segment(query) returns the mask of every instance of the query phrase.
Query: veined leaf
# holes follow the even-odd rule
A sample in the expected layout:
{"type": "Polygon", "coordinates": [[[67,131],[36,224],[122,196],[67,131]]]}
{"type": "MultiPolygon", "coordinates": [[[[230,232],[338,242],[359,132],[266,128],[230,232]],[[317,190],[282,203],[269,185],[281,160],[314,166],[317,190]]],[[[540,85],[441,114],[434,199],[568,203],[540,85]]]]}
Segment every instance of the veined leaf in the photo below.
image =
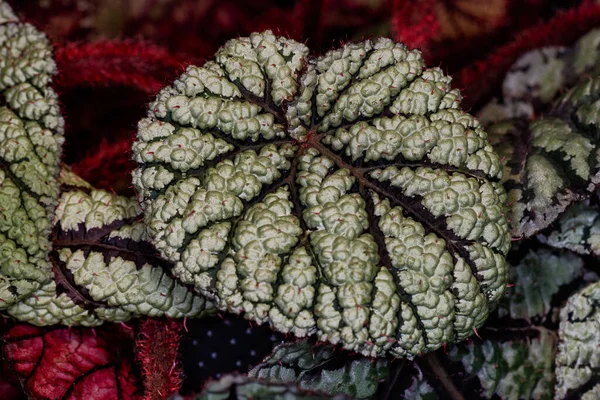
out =
{"type": "Polygon", "coordinates": [[[147,240],[143,223],[139,221],[140,211],[136,200],[113,194],[102,190],[90,189],[89,185],[65,170],[61,176],[63,188],[56,210],[52,239],[53,251],[49,254],[53,265],[54,278],[27,298],[5,310],[14,318],[37,325],[49,325],[58,324],[95,326],[105,321],[122,322],[134,317],[145,316],[157,317],[166,316],[173,318],[201,316],[211,312],[213,305],[167,275],[165,262],[158,256],[147,240]],[[67,186],[67,181],[78,186],[67,186]]]}
{"type": "Polygon", "coordinates": [[[201,394],[193,399],[198,400],[217,400],[240,399],[257,399],[290,400],[301,399],[312,400],[331,399],[342,400],[350,398],[339,395],[335,396],[331,396],[321,393],[305,391],[300,389],[295,384],[279,384],[266,382],[249,378],[243,375],[226,375],[217,381],[209,382],[201,394]]]}
{"type": "Polygon", "coordinates": [[[600,353],[598,349],[600,345],[600,282],[591,284],[580,292],[570,297],[567,303],[560,313],[560,319],[558,353],[556,357],[556,375],[557,379],[555,399],[572,398],[579,398],[587,400],[595,399],[600,391],[599,369],[600,365],[600,353]]]}
{"type": "Polygon", "coordinates": [[[585,75],[595,75],[600,73],[598,63],[600,59],[600,29],[594,29],[582,37],[571,47],[545,47],[528,52],[521,56],[512,66],[505,76],[502,87],[502,98],[493,100],[478,113],[478,117],[485,123],[493,123],[508,119],[517,118],[531,119],[550,110],[554,101],[563,91],[574,85],[585,75]]]}
{"type": "Polygon", "coordinates": [[[579,40],[572,49],[545,48],[528,53],[519,60],[505,78],[503,91],[505,104],[500,109],[492,102],[481,114],[484,118],[498,122],[489,127],[490,141],[505,161],[503,182],[508,191],[510,210],[509,216],[513,236],[530,237],[553,223],[571,203],[587,199],[600,181],[600,153],[598,149],[597,121],[598,117],[597,103],[600,96],[600,66],[600,30],[593,30],[579,40]],[[560,93],[570,87],[567,93],[557,98],[560,93]],[[581,79],[591,75],[593,79],[581,79]]]}
{"type": "Polygon", "coordinates": [[[511,243],[505,216],[506,193],[499,182],[503,168],[478,120],[460,110],[460,95],[439,68],[425,69],[420,53],[388,39],[351,43],[315,59],[303,44],[266,32],[228,41],[204,67],[191,66],[172,85],[162,90],[149,108],[148,117],[140,121],[133,153],[139,168],[133,172],[133,181],[142,199],[149,235],[162,256],[174,264],[173,274],[214,301],[220,309],[242,314],[260,323],[268,322],[278,331],[304,336],[316,333],[320,339],[371,356],[389,354],[408,358],[467,337],[480,326],[506,290],[507,271],[504,257],[511,243]]]}
{"type": "Polygon", "coordinates": [[[568,249],[583,255],[591,254],[596,256],[600,255],[600,211],[597,206],[592,206],[588,200],[571,205],[557,221],[554,225],[554,229],[542,232],[538,237],[539,241],[554,247],[568,249]]]}
{"type": "Polygon", "coordinates": [[[21,323],[17,323],[1,336],[3,360],[9,363],[20,380],[28,399],[42,400],[55,399],[140,400],[141,394],[134,368],[133,339],[132,332],[118,326],[108,326],[95,329],[79,327],[70,328],[64,327],[43,328],[21,323]]]}
{"type": "Polygon", "coordinates": [[[331,394],[343,394],[356,399],[364,399],[373,398],[378,388],[379,382],[388,378],[390,373],[388,360],[382,359],[371,359],[358,356],[350,357],[346,354],[341,354],[331,345],[320,345],[316,346],[307,339],[302,339],[295,342],[285,343],[275,348],[272,354],[248,373],[249,377],[260,379],[270,382],[287,383],[294,383],[303,389],[331,394]]]}
{"type": "Polygon", "coordinates": [[[48,258],[51,223],[59,192],[57,177],[63,138],[63,120],[60,114],[56,95],[50,86],[52,77],[57,71],[52,55],[52,48],[46,36],[31,25],[19,22],[6,2],[0,2],[0,310],[6,309],[51,281],[51,265],[48,258]]]}
{"type": "Polygon", "coordinates": [[[543,248],[535,250],[531,250],[515,265],[511,265],[510,272],[510,281],[515,283],[509,291],[507,296],[500,305],[500,314],[508,313],[512,319],[524,319],[529,321],[533,318],[540,320],[545,319],[551,308],[551,303],[554,295],[558,293],[561,286],[568,284],[582,275],[583,271],[583,262],[580,257],[567,252],[558,253],[543,248]]]}
{"type": "Polygon", "coordinates": [[[452,349],[449,355],[454,361],[460,361],[467,372],[476,376],[480,383],[483,390],[482,396],[489,399],[496,395],[505,400],[533,399],[538,400],[552,399],[552,391],[554,383],[553,369],[554,357],[556,346],[556,338],[553,332],[540,327],[535,338],[503,342],[488,340],[482,342],[474,342],[467,345],[458,345],[452,349]]]}
{"type": "MultiPolygon", "coordinates": [[[[507,188],[510,207],[509,218],[514,236],[532,236],[547,227],[559,217],[571,203],[590,197],[600,179],[600,154],[598,150],[598,140],[594,134],[593,111],[594,96],[600,96],[600,91],[596,92],[594,87],[585,82],[573,88],[560,102],[553,114],[535,121],[513,120],[498,123],[489,128],[490,140],[498,152],[506,158],[504,183],[507,188]],[[578,121],[577,115],[587,120],[578,121]],[[589,108],[589,113],[584,113],[585,108],[589,108]]],[[[600,76],[592,81],[600,85],[600,76]]]]}

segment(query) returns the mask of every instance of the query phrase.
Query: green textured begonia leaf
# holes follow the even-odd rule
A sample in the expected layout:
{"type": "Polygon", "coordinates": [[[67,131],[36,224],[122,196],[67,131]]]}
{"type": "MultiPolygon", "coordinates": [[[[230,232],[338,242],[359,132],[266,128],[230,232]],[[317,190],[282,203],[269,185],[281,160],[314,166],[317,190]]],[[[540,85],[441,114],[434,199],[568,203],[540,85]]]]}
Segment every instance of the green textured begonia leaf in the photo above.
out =
{"type": "Polygon", "coordinates": [[[272,354],[252,369],[249,373],[249,377],[277,383],[294,383],[303,389],[331,394],[343,394],[355,399],[369,399],[375,396],[380,382],[388,378],[390,374],[389,362],[382,358],[375,360],[359,356],[349,357],[336,351],[333,345],[321,345],[315,346],[310,340],[301,339],[296,342],[284,343],[276,347],[272,354]]]}
{"type": "Polygon", "coordinates": [[[150,104],[148,117],[140,121],[133,153],[138,166],[132,177],[141,199],[150,238],[163,257],[174,264],[173,274],[215,302],[219,309],[242,314],[259,323],[269,322],[276,330],[301,336],[317,334],[318,338],[370,356],[412,357],[471,335],[485,320],[506,290],[507,276],[505,257],[511,242],[505,214],[506,194],[500,182],[503,167],[478,120],[460,109],[461,96],[439,68],[425,68],[420,52],[385,38],[347,44],[320,57],[311,57],[307,46],[267,31],[228,41],[204,67],[192,66],[150,104]]]}
{"type": "Polygon", "coordinates": [[[54,278],[27,298],[7,308],[5,312],[16,319],[38,325],[52,325],[56,324],[93,326],[101,324],[105,321],[122,322],[141,316],[178,318],[183,317],[199,317],[209,313],[214,309],[213,305],[167,274],[168,266],[158,255],[149,243],[136,200],[91,188],[88,184],[65,169],[61,175],[62,191],[56,211],[52,237],[53,248],[49,255],[53,266],[54,278]]]}
{"type": "Polygon", "coordinates": [[[349,398],[341,395],[331,396],[324,393],[313,392],[300,389],[298,386],[290,383],[272,383],[250,378],[244,375],[226,375],[217,381],[209,382],[198,396],[194,397],[194,400],[220,400],[243,399],[296,400],[294,399],[316,400],[327,399],[344,400],[349,398]]]}
{"type": "Polygon", "coordinates": [[[506,341],[487,340],[474,342],[467,345],[461,344],[453,347],[449,354],[450,359],[461,363],[468,374],[477,377],[482,388],[481,397],[489,399],[498,397],[503,400],[518,400],[522,399],[541,400],[549,400],[553,398],[554,377],[553,373],[554,363],[554,357],[557,341],[554,332],[542,327],[530,329],[535,333],[535,338],[506,341]]]}
{"type": "Polygon", "coordinates": [[[600,211],[597,205],[591,205],[589,200],[576,203],[570,206],[556,222],[551,230],[545,231],[538,235],[538,239],[542,242],[553,247],[568,249],[583,255],[591,255],[600,256],[600,211]]]}
{"type": "Polygon", "coordinates": [[[507,295],[503,300],[499,308],[500,315],[508,314],[513,319],[523,319],[530,322],[534,318],[541,320],[546,318],[552,307],[553,297],[559,292],[560,288],[581,277],[583,273],[583,260],[576,255],[566,252],[553,252],[545,248],[530,250],[515,264],[510,266],[510,282],[514,282],[514,286],[510,288],[507,295]]]}
{"type": "Polygon", "coordinates": [[[49,239],[53,212],[60,192],[57,178],[63,138],[63,120],[60,114],[56,95],[49,85],[57,71],[52,55],[52,48],[46,36],[31,25],[19,22],[6,2],[0,2],[0,310],[6,309],[47,284],[51,278],[51,265],[48,259],[49,239]]]}
{"type": "Polygon", "coordinates": [[[598,350],[600,346],[600,282],[591,284],[581,291],[570,297],[560,314],[559,337],[558,352],[556,356],[556,386],[555,399],[562,399],[567,397],[587,400],[596,399],[600,389],[600,354],[598,350]]]}

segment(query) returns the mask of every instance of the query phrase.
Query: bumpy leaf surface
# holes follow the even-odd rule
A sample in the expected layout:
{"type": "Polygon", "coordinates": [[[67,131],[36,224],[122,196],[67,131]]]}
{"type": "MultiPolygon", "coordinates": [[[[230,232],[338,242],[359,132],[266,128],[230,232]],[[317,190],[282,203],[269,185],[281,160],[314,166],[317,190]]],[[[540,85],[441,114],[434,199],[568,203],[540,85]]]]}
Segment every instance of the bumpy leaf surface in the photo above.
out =
{"type": "Polygon", "coordinates": [[[143,315],[154,317],[167,316],[173,318],[202,316],[213,308],[212,304],[166,274],[167,267],[152,248],[147,239],[144,226],[140,220],[140,210],[135,200],[101,190],[91,189],[88,184],[65,170],[61,177],[63,188],[56,210],[52,238],[53,250],[49,253],[53,268],[54,278],[29,297],[5,310],[11,317],[37,325],[49,325],[58,324],[95,326],[107,321],[120,322],[143,315]]]}
{"type": "Polygon", "coordinates": [[[321,345],[317,346],[305,339],[292,343],[285,343],[275,348],[272,354],[248,373],[249,377],[260,379],[271,382],[295,382],[300,388],[332,394],[343,394],[355,399],[366,399],[374,397],[380,381],[384,380],[390,376],[389,362],[382,358],[375,360],[363,357],[354,357],[346,360],[335,349],[333,345],[321,345]]]}
{"type": "Polygon", "coordinates": [[[304,391],[300,389],[294,384],[282,384],[272,383],[251,379],[244,375],[227,375],[217,381],[209,382],[201,394],[194,398],[196,400],[217,400],[240,399],[257,399],[290,400],[301,399],[312,400],[331,399],[342,400],[350,398],[341,395],[335,396],[330,396],[326,394],[304,391]]]}
{"type": "Polygon", "coordinates": [[[388,39],[351,43],[315,59],[304,45],[266,32],[228,41],[204,67],[191,66],[170,86],[162,90],[150,105],[148,117],[140,121],[133,157],[139,164],[132,177],[142,200],[150,238],[163,257],[175,264],[173,274],[216,302],[218,307],[299,336],[316,333],[320,339],[369,355],[412,356],[468,336],[483,323],[506,289],[507,271],[504,257],[511,243],[505,216],[506,193],[500,183],[502,167],[477,119],[459,110],[460,96],[439,68],[425,69],[420,53],[388,39]]]}
{"type": "Polygon", "coordinates": [[[0,2],[0,310],[9,307],[40,288],[51,279],[51,266],[48,256],[52,214],[57,202],[59,187],[57,179],[61,149],[63,141],[63,120],[60,115],[56,95],[49,85],[56,69],[52,56],[52,48],[46,36],[36,30],[32,25],[20,23],[6,2],[0,2]]]}
{"type": "Polygon", "coordinates": [[[600,345],[600,281],[590,285],[580,292],[572,296],[560,313],[560,317],[558,353],[556,357],[556,374],[557,382],[556,386],[555,399],[562,399],[568,396],[572,398],[580,398],[586,400],[596,399],[600,391],[600,353],[598,349],[600,345]]]}

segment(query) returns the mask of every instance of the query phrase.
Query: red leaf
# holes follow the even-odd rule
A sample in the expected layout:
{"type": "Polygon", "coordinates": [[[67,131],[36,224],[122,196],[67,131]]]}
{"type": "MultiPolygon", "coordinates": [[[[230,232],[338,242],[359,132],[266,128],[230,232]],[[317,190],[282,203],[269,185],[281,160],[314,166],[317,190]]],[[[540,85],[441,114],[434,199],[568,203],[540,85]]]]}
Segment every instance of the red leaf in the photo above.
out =
{"type": "Polygon", "coordinates": [[[144,390],[144,400],[160,400],[177,391],[181,387],[182,379],[182,367],[178,359],[178,350],[181,338],[183,321],[150,319],[145,319],[140,324],[140,330],[136,342],[137,358],[141,368],[144,390]]]}
{"type": "Polygon", "coordinates": [[[26,393],[30,399],[51,400],[57,399],[72,400],[110,400],[114,399],[131,400],[139,398],[136,380],[132,373],[133,356],[131,351],[133,340],[131,333],[125,331],[114,325],[109,325],[98,328],[67,328],[63,327],[41,328],[25,324],[16,324],[2,336],[3,354],[9,365],[19,378],[26,393]]]}

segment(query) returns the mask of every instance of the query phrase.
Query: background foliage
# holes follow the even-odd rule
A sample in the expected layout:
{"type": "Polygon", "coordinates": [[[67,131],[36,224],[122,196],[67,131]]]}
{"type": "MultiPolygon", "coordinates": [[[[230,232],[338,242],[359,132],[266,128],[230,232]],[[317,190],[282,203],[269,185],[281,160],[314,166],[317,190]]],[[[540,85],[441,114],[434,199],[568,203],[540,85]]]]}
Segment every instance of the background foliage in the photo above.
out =
{"type": "MultiPolygon", "coordinates": [[[[559,187],[565,194],[556,215],[566,210],[557,222],[513,231],[516,240],[509,256],[512,287],[498,310],[472,340],[412,361],[367,359],[306,340],[292,342],[264,327],[256,327],[234,317],[225,315],[199,320],[143,319],[93,328],[39,327],[3,320],[3,363],[0,392],[12,398],[132,398],[160,399],[177,392],[190,398],[227,398],[232,393],[256,396],[267,391],[304,398],[330,396],[362,398],[454,399],[489,398],[514,399],[578,398],[598,390],[597,356],[590,348],[597,344],[597,289],[593,285],[573,297],[577,291],[598,280],[597,257],[599,252],[598,195],[588,183],[574,178],[559,187]],[[218,381],[225,372],[248,373],[249,378],[239,375],[218,381]],[[206,393],[198,394],[211,378],[206,393]],[[54,383],[58,373],[64,378],[54,383]]],[[[133,0],[17,0],[10,2],[19,16],[48,34],[54,46],[59,75],[55,85],[66,121],[63,161],[94,187],[131,196],[131,146],[137,121],[145,114],[146,105],[158,90],[179,75],[187,64],[200,64],[229,38],[268,28],[306,42],[314,53],[323,53],[341,41],[383,34],[422,50],[428,66],[439,65],[454,78],[452,84],[465,93],[464,107],[485,120],[498,151],[506,143],[519,143],[514,138],[531,137],[537,116],[577,119],[573,128],[595,146],[598,139],[594,107],[581,116],[578,93],[564,95],[570,87],[595,77],[599,41],[586,43],[579,58],[575,41],[592,28],[600,26],[600,3],[588,0],[494,0],[487,2],[464,0],[305,0],[291,1],[133,0]],[[509,71],[512,65],[529,50],[549,45],[562,46],[523,63],[509,71]]],[[[505,150],[513,188],[519,187],[531,150],[521,160],[513,147],[505,150]]],[[[538,146],[536,156],[551,160],[555,151],[538,146]]],[[[556,205],[557,194],[551,192],[549,202],[556,205]]]]}

